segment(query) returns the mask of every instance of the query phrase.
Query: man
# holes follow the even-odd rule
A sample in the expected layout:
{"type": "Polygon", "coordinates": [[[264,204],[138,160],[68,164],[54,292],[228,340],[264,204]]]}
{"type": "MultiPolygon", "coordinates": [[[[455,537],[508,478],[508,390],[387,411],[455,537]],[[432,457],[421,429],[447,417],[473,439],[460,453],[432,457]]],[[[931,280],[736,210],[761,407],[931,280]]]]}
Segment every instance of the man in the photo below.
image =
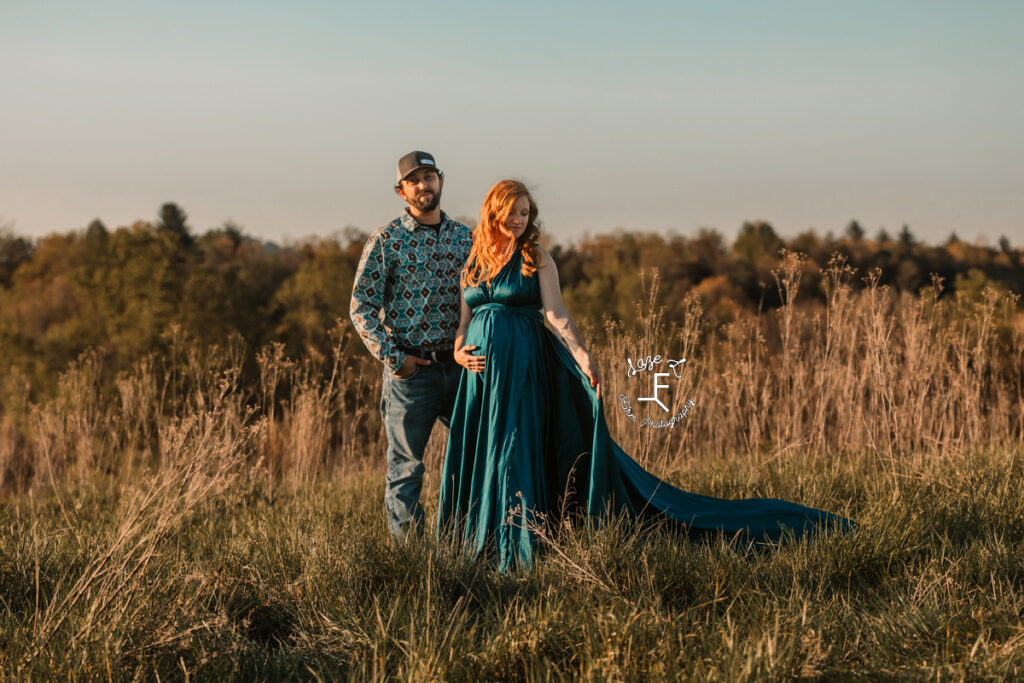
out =
{"type": "Polygon", "coordinates": [[[423,510],[419,501],[424,467],[421,460],[436,419],[448,426],[461,370],[453,360],[453,347],[460,314],[460,273],[471,248],[471,230],[450,218],[439,209],[444,178],[431,154],[414,150],[398,160],[396,192],[408,205],[403,214],[369,236],[356,273],[350,308],[352,321],[370,352],[385,365],[380,406],[388,440],[385,504],[391,534],[403,539],[412,528],[422,529],[423,510]]]}

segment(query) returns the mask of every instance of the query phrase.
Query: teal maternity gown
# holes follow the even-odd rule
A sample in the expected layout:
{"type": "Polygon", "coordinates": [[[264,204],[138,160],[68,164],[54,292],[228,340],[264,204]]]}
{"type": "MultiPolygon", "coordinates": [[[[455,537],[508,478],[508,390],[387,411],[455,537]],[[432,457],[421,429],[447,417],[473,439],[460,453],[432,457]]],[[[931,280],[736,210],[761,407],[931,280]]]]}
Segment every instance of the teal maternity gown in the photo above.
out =
{"type": "Polygon", "coordinates": [[[438,521],[439,534],[451,533],[472,555],[493,554],[501,571],[532,566],[535,549],[534,528],[563,510],[581,511],[593,517],[622,511],[643,519],[666,517],[680,525],[689,534],[724,533],[760,542],[781,540],[787,528],[796,538],[822,527],[855,528],[854,522],[833,514],[779,499],[726,500],[690,493],[670,485],[646,471],[611,439],[596,393],[568,351],[543,324],[538,277],[521,275],[521,256],[517,253],[490,283],[464,289],[464,295],[474,314],[463,342],[487,357],[483,373],[463,371],[453,412],[443,466],[438,521]]]}

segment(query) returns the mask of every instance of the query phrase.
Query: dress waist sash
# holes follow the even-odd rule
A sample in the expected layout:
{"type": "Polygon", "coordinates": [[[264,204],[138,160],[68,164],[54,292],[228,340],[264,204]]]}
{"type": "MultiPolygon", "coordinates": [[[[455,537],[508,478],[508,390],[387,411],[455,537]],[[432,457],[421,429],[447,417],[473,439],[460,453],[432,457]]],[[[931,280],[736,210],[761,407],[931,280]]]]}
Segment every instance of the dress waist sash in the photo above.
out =
{"type": "Polygon", "coordinates": [[[542,310],[538,307],[532,306],[511,306],[495,302],[489,302],[477,306],[472,309],[474,313],[481,311],[498,311],[510,313],[524,317],[531,317],[539,320],[543,320],[542,310]]]}

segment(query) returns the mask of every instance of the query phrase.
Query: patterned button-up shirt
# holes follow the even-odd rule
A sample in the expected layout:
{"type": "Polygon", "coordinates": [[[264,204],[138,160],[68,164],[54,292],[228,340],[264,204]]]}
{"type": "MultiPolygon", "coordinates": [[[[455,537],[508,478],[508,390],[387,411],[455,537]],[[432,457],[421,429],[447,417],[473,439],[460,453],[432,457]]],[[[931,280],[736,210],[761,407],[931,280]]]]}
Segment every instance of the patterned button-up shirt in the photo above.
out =
{"type": "Polygon", "coordinates": [[[443,215],[439,230],[419,224],[406,210],[403,215],[375,231],[366,242],[356,274],[350,308],[351,319],[370,353],[396,372],[401,367],[407,355],[397,347],[431,350],[449,349],[453,347],[460,316],[460,272],[469,254],[472,242],[470,228],[443,215]]]}

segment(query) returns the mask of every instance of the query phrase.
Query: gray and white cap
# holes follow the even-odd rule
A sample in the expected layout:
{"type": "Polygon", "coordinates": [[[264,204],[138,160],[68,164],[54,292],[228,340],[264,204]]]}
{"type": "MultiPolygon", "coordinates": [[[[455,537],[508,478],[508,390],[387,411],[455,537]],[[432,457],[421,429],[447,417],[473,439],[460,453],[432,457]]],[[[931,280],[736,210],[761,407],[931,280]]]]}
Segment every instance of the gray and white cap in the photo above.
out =
{"type": "Polygon", "coordinates": [[[421,168],[430,168],[440,173],[433,156],[427,152],[419,151],[413,151],[403,156],[398,162],[396,176],[396,182],[400,183],[403,179],[413,172],[421,168]]]}

